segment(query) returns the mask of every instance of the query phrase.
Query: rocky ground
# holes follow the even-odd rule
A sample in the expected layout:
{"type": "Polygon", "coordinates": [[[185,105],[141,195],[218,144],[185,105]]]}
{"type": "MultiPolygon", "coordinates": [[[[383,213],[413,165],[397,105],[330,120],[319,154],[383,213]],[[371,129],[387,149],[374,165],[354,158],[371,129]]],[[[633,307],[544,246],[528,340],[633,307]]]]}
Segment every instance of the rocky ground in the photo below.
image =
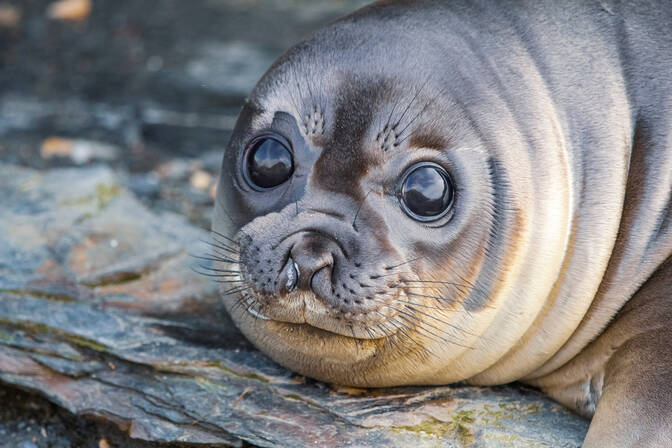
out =
{"type": "Polygon", "coordinates": [[[0,430],[0,447],[151,447],[191,443],[244,446],[299,446],[310,440],[329,442],[349,440],[352,446],[447,446],[578,446],[587,423],[527,388],[409,388],[375,392],[333,388],[291,374],[263,357],[234,332],[220,330],[226,317],[218,313],[211,285],[174,260],[186,258],[186,236],[202,236],[209,226],[214,184],[223,151],[246,93],[280,53],[316,27],[365,3],[355,0],[0,0],[0,236],[0,430]],[[128,221],[141,215],[144,228],[128,221]],[[171,234],[177,223],[184,229],[179,235],[171,234]],[[134,341],[144,341],[147,346],[132,347],[134,341]],[[114,333],[117,324],[128,331],[114,333]],[[179,277],[179,287],[169,281],[179,277]]]}
{"type": "Polygon", "coordinates": [[[160,447],[160,444],[135,441],[130,439],[116,427],[108,423],[77,417],[39,396],[2,385],[0,389],[0,446],[10,448],[39,448],[43,447],[60,448],[93,447],[97,448],[116,447],[143,448],[160,447]]]}

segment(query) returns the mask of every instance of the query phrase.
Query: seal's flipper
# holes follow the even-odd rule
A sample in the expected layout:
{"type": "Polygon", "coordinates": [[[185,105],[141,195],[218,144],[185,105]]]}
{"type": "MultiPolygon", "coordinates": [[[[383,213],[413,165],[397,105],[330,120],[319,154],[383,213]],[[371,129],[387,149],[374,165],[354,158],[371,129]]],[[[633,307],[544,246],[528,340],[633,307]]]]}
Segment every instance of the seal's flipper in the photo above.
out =
{"type": "Polygon", "coordinates": [[[531,382],[565,405],[588,417],[594,414],[584,447],[672,447],[672,325],[672,259],[669,259],[640,289],[619,313],[606,331],[571,362],[552,374],[531,382]]]}
{"type": "Polygon", "coordinates": [[[605,371],[604,385],[601,396],[583,447],[672,447],[672,329],[652,329],[629,340],[616,351],[607,365],[605,371]]]}

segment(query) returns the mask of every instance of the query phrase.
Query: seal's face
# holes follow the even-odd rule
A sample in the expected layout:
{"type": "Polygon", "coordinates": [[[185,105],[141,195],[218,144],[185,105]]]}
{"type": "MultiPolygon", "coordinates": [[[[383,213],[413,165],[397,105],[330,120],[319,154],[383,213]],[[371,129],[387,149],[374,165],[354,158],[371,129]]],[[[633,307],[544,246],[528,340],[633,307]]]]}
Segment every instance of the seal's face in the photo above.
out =
{"type": "Polygon", "coordinates": [[[534,195],[566,194],[552,183],[565,181],[549,172],[541,188],[532,181],[529,156],[520,135],[480,85],[413,74],[417,61],[407,60],[407,66],[388,67],[384,74],[378,69],[389,49],[346,45],[325,54],[325,38],[318,37],[282,58],[263,78],[244,107],[224,159],[213,226],[223,297],[235,322],[252,342],[279,362],[303,374],[336,383],[366,386],[451,382],[473,376],[488,369],[515,344],[543,305],[543,292],[549,292],[559,264],[564,240],[551,237],[568,221],[556,204],[529,205],[534,195]],[[531,213],[545,225],[533,231],[527,228],[531,213]],[[513,287],[523,277],[530,279],[524,291],[513,287]],[[516,307],[500,314],[503,302],[516,303],[516,307]],[[543,250],[530,250],[544,243],[543,250]]]}
{"type": "MultiPolygon", "coordinates": [[[[391,232],[394,221],[387,220],[372,204],[379,202],[394,215],[394,219],[442,227],[451,220],[454,201],[453,181],[444,163],[435,156],[381,158],[389,148],[383,146],[385,128],[369,144],[367,150],[347,150],[362,145],[347,132],[342,136],[323,137],[323,144],[344,150],[323,158],[324,149],[317,146],[317,139],[307,138],[308,132],[302,132],[293,116],[285,112],[277,112],[270,126],[251,133],[249,141],[242,145],[237,158],[236,183],[240,193],[240,203],[256,204],[269,200],[270,208],[254,212],[257,218],[242,228],[239,240],[240,273],[248,290],[243,291],[243,302],[256,317],[290,323],[307,324],[342,336],[363,339],[375,339],[396,334],[412,316],[406,308],[412,305],[413,288],[423,289],[412,267],[417,260],[409,241],[394,241],[391,232]],[[344,159],[354,156],[358,161],[351,165],[344,159]]],[[[357,123],[344,121],[345,128],[352,129],[357,123]]],[[[347,115],[340,120],[350,120],[347,115]]]]}

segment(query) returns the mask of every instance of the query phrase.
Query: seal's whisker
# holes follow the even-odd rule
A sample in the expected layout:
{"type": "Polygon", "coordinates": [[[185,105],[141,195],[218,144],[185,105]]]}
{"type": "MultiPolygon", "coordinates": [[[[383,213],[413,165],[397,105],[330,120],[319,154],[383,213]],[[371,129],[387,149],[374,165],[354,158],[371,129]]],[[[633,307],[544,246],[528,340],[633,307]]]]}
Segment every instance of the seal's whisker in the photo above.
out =
{"type": "Polygon", "coordinates": [[[363,326],[364,331],[366,331],[370,338],[373,339],[374,339],[374,335],[369,327],[365,326],[363,326]]]}
{"type": "Polygon", "coordinates": [[[406,330],[407,334],[412,328],[418,333],[436,342],[440,341],[447,342],[451,342],[441,337],[436,335],[430,331],[420,326],[420,322],[418,320],[410,319],[407,317],[402,315],[397,317],[407,323],[406,330]]]}
{"type": "Polygon", "coordinates": [[[250,296],[245,294],[243,294],[237,299],[231,307],[231,311],[235,311],[238,308],[242,308],[242,305],[247,302],[247,301],[250,296]]]}
{"type": "MultiPolygon", "coordinates": [[[[459,283],[447,282],[428,280],[403,280],[402,278],[401,282],[408,283],[421,283],[434,284],[446,286],[450,286],[454,287],[461,293],[466,295],[471,291],[486,294],[486,293],[483,289],[475,287],[475,285],[471,284],[464,285],[459,283]]],[[[414,289],[421,288],[418,286],[397,286],[397,288],[410,289],[414,289]]],[[[490,305],[484,304],[479,307],[493,309],[496,308],[490,305]]],[[[408,294],[414,295],[418,295],[417,293],[413,293],[409,292],[408,294]]],[[[445,297],[441,299],[446,300],[445,297]]],[[[434,296],[428,296],[431,298],[434,296]]],[[[466,309],[465,311],[469,313],[466,309]]]]}
{"type": "Polygon", "coordinates": [[[450,300],[444,297],[440,296],[435,296],[429,295],[410,292],[406,292],[407,296],[408,295],[419,297],[428,298],[434,299],[440,302],[447,302],[451,303],[455,301],[454,300],[450,300]]]}
{"type": "Polygon", "coordinates": [[[207,276],[205,277],[224,278],[239,278],[240,276],[239,274],[229,273],[209,273],[201,272],[192,268],[192,271],[200,275],[207,276]]]}
{"type": "MultiPolygon", "coordinates": [[[[375,309],[375,312],[379,314],[389,322],[393,326],[395,330],[391,337],[386,338],[386,340],[390,345],[394,345],[396,349],[399,347],[398,344],[397,339],[401,340],[400,334],[417,346],[422,351],[426,349],[407,332],[408,327],[402,322],[398,322],[394,317],[390,318],[379,311],[375,309]]],[[[380,328],[381,323],[376,327],[380,328]]]]}
{"type": "Polygon", "coordinates": [[[404,262],[397,264],[398,265],[386,266],[383,268],[386,270],[391,270],[409,263],[411,263],[420,259],[424,257],[416,257],[416,258],[408,260],[404,262]]]}
{"type": "MultiPolygon", "coordinates": [[[[412,305],[430,309],[439,310],[443,310],[443,308],[419,303],[410,301],[410,300],[395,299],[392,301],[398,302],[402,304],[410,304],[412,305]]],[[[463,311],[461,310],[456,310],[448,309],[445,311],[463,311]]]]}
{"type": "Polygon", "coordinates": [[[204,265],[199,264],[198,267],[209,271],[216,272],[235,273],[239,274],[243,271],[237,270],[219,269],[204,265]]]}
{"type": "Polygon", "coordinates": [[[391,121],[397,106],[399,105],[401,98],[402,97],[398,96],[391,110],[383,130],[388,130],[390,126],[391,121]]]}
{"type": "Polygon", "coordinates": [[[410,272],[402,271],[400,272],[394,272],[386,274],[378,274],[369,276],[370,279],[374,280],[386,277],[398,275],[404,273],[408,273],[406,274],[412,275],[412,273],[410,272]]]}
{"type": "Polygon", "coordinates": [[[232,254],[239,255],[240,251],[237,250],[225,245],[221,244],[216,244],[220,242],[215,243],[203,240],[198,240],[214,248],[226,251],[227,252],[231,252],[232,254]]]}
{"type": "MultiPolygon", "coordinates": [[[[430,305],[422,304],[408,300],[397,299],[393,300],[404,304],[408,304],[421,307],[433,309],[441,310],[449,312],[464,312],[471,316],[471,314],[469,311],[464,309],[453,309],[449,308],[435,307],[430,305]]],[[[415,293],[406,292],[406,295],[418,296],[421,297],[434,299],[440,302],[443,301],[453,303],[456,301],[450,300],[446,298],[419,294],[415,293]]],[[[390,293],[386,293],[384,294],[378,294],[383,295],[391,296],[396,294],[390,293]]]]}
{"type": "Polygon", "coordinates": [[[455,286],[466,287],[473,287],[473,285],[465,285],[457,283],[445,281],[427,280],[420,280],[400,279],[400,282],[407,283],[427,283],[438,284],[455,286]]]}
{"type": "Polygon", "coordinates": [[[412,304],[406,307],[413,311],[428,317],[434,320],[457,330],[466,334],[473,336],[477,336],[477,335],[462,328],[453,324],[452,324],[445,320],[436,317],[426,312],[421,311],[414,308],[412,304]]]}
{"type": "Polygon", "coordinates": [[[404,323],[399,321],[394,317],[388,319],[387,323],[388,323],[393,327],[392,338],[388,338],[389,342],[393,345],[398,349],[400,349],[399,341],[402,339],[398,334],[401,333],[405,337],[410,340],[415,344],[421,349],[422,348],[418,343],[408,332],[408,327],[404,323]]]}
{"type": "Polygon", "coordinates": [[[214,243],[212,242],[205,242],[208,244],[212,246],[227,250],[228,251],[238,254],[240,253],[240,248],[238,247],[233,247],[229,244],[231,243],[221,241],[214,237],[212,237],[214,243]]]}
{"type": "MultiPolygon", "coordinates": [[[[429,288],[426,286],[421,286],[399,285],[390,285],[389,288],[394,289],[424,289],[429,288]]],[[[449,284],[441,286],[453,286],[457,288],[468,288],[467,286],[456,284],[449,284]]],[[[430,285],[430,288],[439,288],[437,287],[431,287],[430,285]]]]}
{"type": "Polygon", "coordinates": [[[235,278],[240,277],[242,271],[234,270],[218,269],[213,267],[202,264],[197,264],[195,266],[190,264],[189,269],[196,274],[208,277],[223,278],[235,278]]]}
{"type": "Polygon", "coordinates": [[[425,81],[416,91],[410,102],[409,102],[404,110],[398,119],[397,119],[394,127],[396,128],[402,121],[408,111],[415,102],[420,94],[424,88],[428,83],[430,79],[429,76],[425,81]]]}
{"type": "MultiPolygon", "coordinates": [[[[463,329],[447,322],[430,315],[430,314],[422,312],[414,309],[409,306],[407,308],[415,312],[422,314],[435,320],[456,330],[470,335],[475,336],[473,333],[470,333],[463,329]]],[[[401,313],[406,316],[411,317],[421,323],[421,319],[417,316],[411,313],[407,312],[402,309],[390,306],[393,309],[401,313]]],[[[436,330],[445,334],[449,334],[443,329],[435,326],[427,322],[422,322],[435,330],[436,330]]]]}
{"type": "MultiPolygon", "coordinates": [[[[399,302],[403,304],[410,304],[427,308],[433,309],[442,310],[443,308],[433,306],[424,304],[417,303],[410,300],[405,300],[398,298],[397,298],[393,300],[399,302]]],[[[380,294],[380,293],[377,295],[390,296],[395,296],[396,298],[397,294],[395,293],[384,293],[380,294]]],[[[445,311],[464,311],[462,310],[455,310],[449,309],[445,311]]],[[[374,296],[373,301],[377,300],[374,296]]],[[[385,302],[380,302],[383,303],[385,302]]]]}
{"type": "Polygon", "coordinates": [[[306,72],[304,72],[304,76],[303,76],[307,87],[310,99],[312,108],[314,109],[317,107],[317,103],[314,96],[310,81],[310,78],[306,72]]]}
{"type": "Polygon", "coordinates": [[[243,295],[243,299],[242,297],[243,303],[240,305],[245,305],[245,312],[249,313],[256,321],[258,318],[258,311],[254,313],[250,312],[251,308],[252,310],[256,304],[251,298],[251,296],[247,295],[243,295]]]}
{"type": "MultiPolygon", "coordinates": [[[[462,294],[466,295],[470,289],[468,286],[457,284],[451,284],[447,283],[439,286],[443,287],[447,287],[449,286],[453,287],[462,294]]],[[[393,286],[389,288],[409,290],[418,289],[425,289],[429,287],[425,286],[420,286],[398,285],[393,286]]],[[[440,287],[438,286],[431,287],[429,288],[437,289],[440,287]]]]}
{"type": "MultiPolygon", "coordinates": [[[[450,312],[461,312],[464,310],[454,309],[445,309],[441,307],[424,304],[412,301],[413,300],[403,299],[398,298],[393,300],[393,301],[398,302],[402,304],[410,304],[416,306],[418,306],[424,308],[438,310],[444,310],[450,312]]],[[[389,293],[387,294],[382,294],[385,295],[395,295],[390,293],[389,293]]]]}
{"type": "Polygon", "coordinates": [[[396,331],[401,334],[407,339],[417,346],[421,351],[426,352],[430,351],[424,347],[408,333],[409,328],[405,323],[399,322],[394,318],[388,320],[395,325],[396,331]]]}
{"type": "MultiPolygon", "coordinates": [[[[465,309],[455,309],[434,307],[410,301],[399,299],[395,299],[394,301],[406,306],[409,309],[413,311],[428,317],[436,321],[449,326],[457,330],[469,335],[478,337],[482,338],[484,336],[470,332],[447,321],[438,318],[423,311],[414,309],[414,307],[421,307],[439,310],[452,313],[465,313],[471,317],[471,313],[465,309]]],[[[416,316],[413,316],[420,322],[422,321],[416,316]]],[[[395,309],[395,308],[390,306],[390,308],[395,309]]]]}
{"type": "Polygon", "coordinates": [[[384,334],[388,334],[391,336],[387,338],[387,340],[391,346],[392,345],[396,350],[401,350],[399,345],[397,333],[400,329],[400,327],[398,323],[390,321],[386,323],[388,323],[392,326],[392,330],[388,329],[387,325],[383,325],[382,322],[377,325],[377,328],[384,334]]]}
{"type": "Polygon", "coordinates": [[[219,257],[213,256],[211,257],[201,256],[193,254],[189,254],[191,257],[206,261],[220,262],[224,262],[228,263],[237,264],[239,263],[239,260],[235,260],[227,257],[219,257]]]}
{"type": "MultiPolygon", "coordinates": [[[[295,109],[297,114],[301,114],[303,107],[299,107],[299,103],[292,88],[287,88],[288,91],[291,98],[290,99],[295,109]]],[[[295,66],[293,64],[289,64],[292,71],[292,76],[294,83],[296,87],[296,91],[300,96],[301,88],[298,79],[295,66]]]]}
{"type": "MultiPolygon", "coordinates": [[[[229,254],[220,252],[216,249],[213,249],[212,254],[213,255],[219,257],[233,259],[234,255],[229,254]]],[[[237,263],[240,260],[236,260],[237,263]]]]}
{"type": "Polygon", "coordinates": [[[447,90],[447,87],[444,87],[426,103],[424,107],[408,122],[404,128],[399,131],[398,135],[401,137],[397,144],[400,145],[410,137],[411,133],[403,137],[404,132],[421,116],[422,116],[427,109],[447,90]]]}
{"type": "MultiPolygon", "coordinates": [[[[411,322],[415,321],[415,327],[417,331],[423,330],[427,336],[438,338],[441,341],[462,347],[468,349],[474,349],[474,347],[464,345],[454,341],[455,340],[448,339],[441,336],[432,332],[423,326],[422,324],[428,325],[433,328],[445,334],[447,334],[446,332],[425,322],[421,321],[417,316],[413,316],[411,322]]],[[[400,319],[407,320],[406,316],[403,315],[398,317],[402,318],[400,319]]]]}
{"type": "Polygon", "coordinates": [[[254,301],[252,297],[247,294],[244,298],[248,306],[246,308],[246,312],[252,315],[256,322],[258,320],[268,320],[268,318],[261,313],[262,304],[254,301]]]}
{"type": "Polygon", "coordinates": [[[236,286],[222,293],[223,296],[226,296],[238,293],[252,288],[248,286],[236,286]]]}
{"type": "Polygon", "coordinates": [[[239,246],[239,243],[230,237],[223,234],[219,232],[212,230],[210,232],[228,241],[232,244],[239,246]]]}
{"type": "Polygon", "coordinates": [[[354,329],[353,325],[350,323],[348,326],[351,332],[353,339],[355,342],[356,354],[359,355],[359,345],[354,329]]]}

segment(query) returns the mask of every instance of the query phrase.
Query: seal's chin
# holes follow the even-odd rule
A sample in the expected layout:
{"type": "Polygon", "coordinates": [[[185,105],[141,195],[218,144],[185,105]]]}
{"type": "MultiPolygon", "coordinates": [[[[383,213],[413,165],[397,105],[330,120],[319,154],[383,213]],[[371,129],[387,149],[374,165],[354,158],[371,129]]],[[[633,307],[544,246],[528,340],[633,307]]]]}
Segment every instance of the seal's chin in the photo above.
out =
{"type": "Polygon", "coordinates": [[[399,331],[399,326],[392,323],[393,310],[386,307],[374,310],[365,309],[344,311],[328,305],[309,292],[299,291],[271,298],[265,297],[256,298],[252,295],[246,295],[240,298],[241,308],[255,319],[297,325],[304,325],[348,338],[357,339],[378,339],[388,337],[399,331]]]}

